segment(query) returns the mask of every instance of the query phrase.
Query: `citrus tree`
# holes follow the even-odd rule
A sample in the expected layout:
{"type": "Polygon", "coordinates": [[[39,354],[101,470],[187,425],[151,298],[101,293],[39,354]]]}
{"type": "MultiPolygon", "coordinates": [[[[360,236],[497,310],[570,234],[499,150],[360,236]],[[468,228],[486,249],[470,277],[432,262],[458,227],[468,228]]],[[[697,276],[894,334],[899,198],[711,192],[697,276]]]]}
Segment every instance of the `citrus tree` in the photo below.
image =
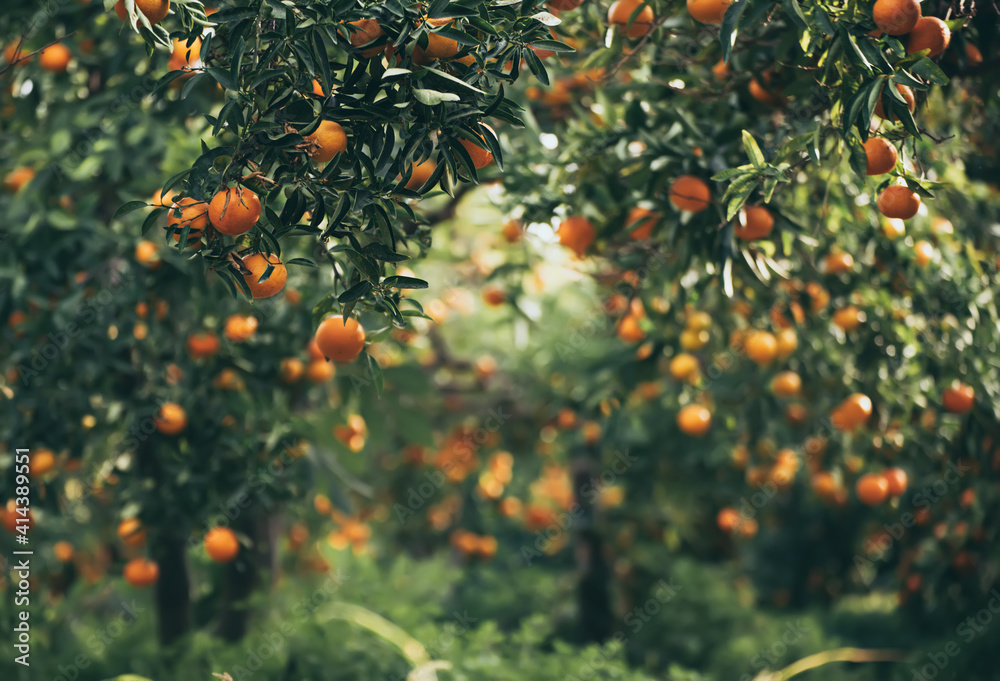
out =
{"type": "MultiPolygon", "coordinates": [[[[4,114],[6,243],[3,287],[5,378],[5,472],[15,478],[12,448],[32,442],[33,516],[42,520],[33,537],[47,546],[46,559],[61,581],[98,580],[112,563],[134,587],[155,587],[161,641],[170,644],[200,622],[189,593],[220,606],[213,620],[225,637],[239,638],[246,629],[245,602],[273,562],[270,519],[283,500],[302,492],[313,476],[301,438],[301,416],[317,408],[350,429],[345,402],[382,387],[382,372],[370,354],[345,371],[332,395],[324,385],[374,341],[405,321],[399,290],[424,286],[424,281],[390,274],[398,263],[420,254],[430,240],[411,204],[436,185],[450,191],[502,156],[484,118],[518,121],[501,84],[518,78],[522,54],[553,17],[527,7],[463,6],[444,16],[447,2],[424,8],[251,2],[205,10],[200,2],[112,2],[4,10],[4,114]],[[203,591],[188,573],[187,547],[204,543],[204,557],[227,566],[196,576],[211,586],[203,591]],[[77,529],[92,522],[103,531],[76,544],[77,529]],[[63,400],[57,412],[50,398],[61,391],[63,400]]],[[[28,514],[8,498],[3,517],[13,536],[26,534],[28,514]]],[[[407,315],[422,315],[419,303],[411,299],[407,315]]],[[[347,450],[353,432],[333,441],[347,450]]]]}

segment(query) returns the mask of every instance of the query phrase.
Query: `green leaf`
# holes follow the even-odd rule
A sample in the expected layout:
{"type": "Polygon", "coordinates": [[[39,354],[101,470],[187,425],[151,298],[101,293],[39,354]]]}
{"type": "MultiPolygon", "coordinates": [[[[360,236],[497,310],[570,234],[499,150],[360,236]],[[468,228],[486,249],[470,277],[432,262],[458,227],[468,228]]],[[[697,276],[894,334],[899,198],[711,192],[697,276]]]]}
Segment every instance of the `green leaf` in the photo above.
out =
{"type": "Polygon", "coordinates": [[[925,56],[920,59],[912,66],[910,70],[917,75],[937,85],[946,85],[949,81],[949,79],[933,60],[925,56]]]}
{"type": "Polygon", "coordinates": [[[718,182],[726,181],[742,175],[753,174],[753,171],[750,166],[741,166],[741,167],[724,170],[712,176],[711,180],[718,182]]]}
{"type": "Polygon", "coordinates": [[[381,397],[384,387],[384,379],[383,372],[376,359],[370,354],[366,353],[367,368],[373,380],[377,396],[381,397]]]}
{"type": "Polygon", "coordinates": [[[383,280],[383,284],[387,286],[402,289],[425,289],[430,285],[424,280],[411,277],[401,276],[391,276],[383,280]]]}
{"type": "Polygon", "coordinates": [[[417,100],[426,105],[432,106],[444,102],[461,101],[460,96],[452,93],[446,93],[433,90],[423,89],[414,89],[413,93],[417,100]]]}
{"type": "Polygon", "coordinates": [[[744,204],[746,200],[757,187],[758,182],[753,182],[738,190],[730,199],[727,208],[726,220],[731,220],[737,214],[744,204]]]}
{"type": "Polygon", "coordinates": [[[369,258],[354,250],[347,248],[344,252],[351,261],[363,275],[373,283],[377,283],[380,276],[379,266],[369,258]]]}
{"type": "Polygon", "coordinates": [[[452,82],[481,95],[486,95],[486,93],[480,89],[468,83],[449,74],[434,68],[428,66],[424,66],[423,69],[424,70],[452,82]]]}
{"type": "Polygon", "coordinates": [[[370,281],[366,280],[362,280],[350,288],[339,295],[337,301],[343,304],[353,302],[359,300],[369,293],[372,289],[372,285],[370,281]]]}
{"type": "Polygon", "coordinates": [[[798,0],[781,0],[781,3],[786,12],[795,24],[802,30],[806,30],[808,26],[805,15],[803,13],[798,0]]]}
{"type": "Polygon", "coordinates": [[[134,200],[126,203],[119,207],[112,217],[114,219],[145,207],[151,205],[144,201],[134,200]]]}
{"type": "Polygon", "coordinates": [[[211,76],[224,88],[231,91],[238,91],[238,86],[236,82],[232,80],[229,73],[217,67],[210,67],[205,70],[211,76]]]}
{"type": "Polygon", "coordinates": [[[754,167],[760,169],[766,165],[765,158],[753,136],[747,130],[743,130],[742,135],[743,145],[754,167]]]}
{"type": "Polygon", "coordinates": [[[559,25],[562,23],[561,19],[547,12],[539,12],[531,16],[533,18],[546,26],[553,27],[559,25]]]}
{"type": "Polygon", "coordinates": [[[723,52],[723,60],[728,64],[737,36],[737,25],[740,18],[749,5],[749,0],[736,0],[727,10],[725,14],[720,32],[720,42],[723,52]]]}
{"type": "Polygon", "coordinates": [[[248,19],[254,19],[259,15],[255,9],[237,8],[221,9],[209,17],[209,21],[215,24],[232,23],[248,19]]]}
{"type": "Polygon", "coordinates": [[[850,164],[855,173],[862,178],[867,178],[867,157],[862,142],[858,136],[851,134],[843,138],[848,147],[850,164]]]}
{"type": "Polygon", "coordinates": [[[363,250],[363,254],[376,260],[386,262],[402,262],[410,259],[409,256],[394,252],[388,245],[376,242],[367,245],[363,250]]]}
{"type": "Polygon", "coordinates": [[[765,203],[769,203],[780,180],[776,177],[770,177],[765,180],[763,188],[763,199],[765,203]]]}
{"type": "Polygon", "coordinates": [[[544,39],[531,42],[531,46],[554,52],[575,52],[575,49],[564,43],[554,40],[544,39]]]}

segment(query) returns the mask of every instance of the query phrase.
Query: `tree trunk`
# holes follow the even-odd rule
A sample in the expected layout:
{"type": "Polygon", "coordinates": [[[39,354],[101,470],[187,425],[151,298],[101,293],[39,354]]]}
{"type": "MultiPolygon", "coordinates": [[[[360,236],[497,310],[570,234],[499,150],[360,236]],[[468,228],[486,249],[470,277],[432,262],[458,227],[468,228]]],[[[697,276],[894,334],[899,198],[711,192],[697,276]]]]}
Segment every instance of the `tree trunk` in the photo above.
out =
{"type": "Polygon", "coordinates": [[[259,582],[262,569],[273,575],[274,561],[272,534],[276,529],[276,525],[269,516],[259,513],[256,508],[251,507],[234,520],[232,528],[238,533],[244,534],[251,539],[252,545],[249,549],[244,548],[236,560],[226,566],[226,573],[222,605],[222,613],[218,628],[219,636],[230,642],[238,642],[244,638],[249,627],[251,614],[249,600],[259,582]]]}
{"type": "Polygon", "coordinates": [[[611,604],[611,573],[602,539],[595,523],[595,510],[587,495],[580,492],[589,485],[595,471],[595,458],[589,450],[583,450],[573,463],[573,488],[580,511],[579,518],[574,522],[576,555],[579,572],[579,581],[577,589],[578,605],[581,638],[584,643],[599,643],[608,639],[612,633],[613,618],[611,604]]]}
{"type": "Polygon", "coordinates": [[[173,534],[161,534],[152,547],[153,558],[159,566],[159,578],[155,586],[155,598],[159,640],[162,648],[166,649],[189,632],[191,627],[190,588],[186,560],[187,543],[186,538],[173,534]]]}

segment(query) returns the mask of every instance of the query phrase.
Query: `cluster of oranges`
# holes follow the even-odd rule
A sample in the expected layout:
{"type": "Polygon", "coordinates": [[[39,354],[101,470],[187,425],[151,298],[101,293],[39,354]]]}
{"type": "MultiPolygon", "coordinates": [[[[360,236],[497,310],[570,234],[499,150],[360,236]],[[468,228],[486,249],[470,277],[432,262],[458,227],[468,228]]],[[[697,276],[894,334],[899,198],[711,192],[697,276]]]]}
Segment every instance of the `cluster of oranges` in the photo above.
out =
{"type": "MultiPolygon", "coordinates": [[[[236,532],[227,527],[216,527],[209,530],[204,536],[202,544],[208,558],[217,563],[230,563],[239,555],[240,545],[236,532]]],[[[142,588],[152,586],[159,579],[159,567],[156,562],[145,557],[137,556],[127,561],[123,569],[123,578],[134,587],[142,588]]],[[[129,518],[120,522],[117,531],[117,535],[127,554],[133,556],[147,544],[147,533],[138,518],[129,518]]],[[[58,559],[64,563],[73,557],[73,547],[67,542],[60,542],[56,547],[58,559]]]]}
{"type": "Polygon", "coordinates": [[[496,538],[489,535],[480,535],[461,529],[455,529],[450,536],[450,543],[459,553],[466,557],[476,556],[483,560],[491,560],[496,554],[498,546],[496,538]]]}

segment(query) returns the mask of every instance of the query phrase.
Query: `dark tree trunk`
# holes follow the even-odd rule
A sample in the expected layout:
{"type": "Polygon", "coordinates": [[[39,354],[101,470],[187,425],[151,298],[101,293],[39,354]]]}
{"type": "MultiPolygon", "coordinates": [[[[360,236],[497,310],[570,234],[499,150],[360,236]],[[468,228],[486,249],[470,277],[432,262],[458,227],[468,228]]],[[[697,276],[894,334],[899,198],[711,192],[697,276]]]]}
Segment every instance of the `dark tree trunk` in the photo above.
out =
{"type": "Polygon", "coordinates": [[[159,640],[162,648],[166,649],[187,634],[191,628],[190,587],[186,561],[187,542],[185,537],[161,534],[152,546],[152,554],[159,567],[160,576],[155,586],[155,597],[159,640]]]}
{"type": "Polygon", "coordinates": [[[611,573],[602,539],[595,521],[595,510],[588,495],[582,493],[582,489],[595,487],[591,482],[595,472],[595,458],[591,451],[581,450],[573,465],[573,487],[580,513],[574,524],[576,557],[579,571],[579,580],[577,591],[581,640],[586,643],[599,643],[608,639],[612,633],[613,618],[611,604],[611,573]]]}
{"type": "MultiPolygon", "coordinates": [[[[154,588],[158,638],[164,652],[169,653],[167,649],[190,631],[192,626],[189,579],[186,558],[188,536],[177,529],[185,526],[180,518],[168,513],[168,517],[147,525],[156,529],[149,536],[150,558],[158,564],[159,576],[154,588]]],[[[161,463],[153,449],[153,441],[147,438],[141,441],[137,449],[137,463],[142,476],[150,479],[156,484],[165,484],[166,475],[161,463]]],[[[164,658],[168,663],[173,658],[168,653],[164,658]]]]}
{"type": "Polygon", "coordinates": [[[238,533],[244,534],[251,539],[252,546],[241,551],[238,558],[226,566],[221,618],[219,622],[218,631],[220,637],[230,642],[239,642],[246,635],[250,622],[251,614],[249,600],[261,578],[261,572],[265,571],[273,575],[273,548],[272,534],[276,527],[270,516],[261,513],[252,505],[234,521],[232,527],[238,533]]]}

